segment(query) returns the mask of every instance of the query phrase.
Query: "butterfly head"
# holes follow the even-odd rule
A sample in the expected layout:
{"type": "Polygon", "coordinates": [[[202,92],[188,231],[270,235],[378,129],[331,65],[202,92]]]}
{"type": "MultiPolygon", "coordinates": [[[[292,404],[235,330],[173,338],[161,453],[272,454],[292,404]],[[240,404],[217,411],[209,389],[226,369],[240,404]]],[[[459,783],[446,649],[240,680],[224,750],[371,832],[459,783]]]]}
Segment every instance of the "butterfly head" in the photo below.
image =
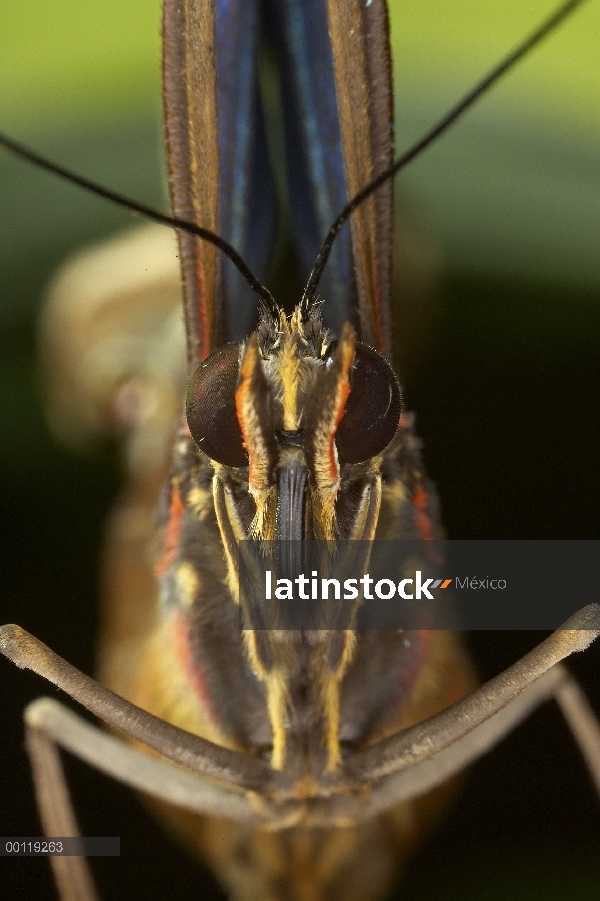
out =
{"type": "Polygon", "coordinates": [[[267,540],[366,538],[350,509],[350,496],[361,510],[377,477],[377,459],[395,436],[401,409],[400,389],[392,368],[377,352],[357,341],[354,329],[347,323],[336,341],[323,326],[318,303],[306,307],[298,306],[289,318],[282,312],[263,312],[257,331],[245,342],[225,345],[206,359],[192,376],[187,401],[188,426],[198,447],[210,458],[218,475],[246,484],[251,503],[237,504],[235,531],[238,539],[251,537],[267,540]]]}

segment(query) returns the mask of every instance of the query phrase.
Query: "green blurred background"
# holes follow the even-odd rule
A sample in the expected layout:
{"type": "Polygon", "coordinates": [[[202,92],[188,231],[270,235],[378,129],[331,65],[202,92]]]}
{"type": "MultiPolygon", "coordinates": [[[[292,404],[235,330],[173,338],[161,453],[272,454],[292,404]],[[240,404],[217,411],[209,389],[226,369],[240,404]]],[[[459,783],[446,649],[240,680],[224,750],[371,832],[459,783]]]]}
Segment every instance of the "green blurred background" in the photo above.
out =
{"type": "MultiPolygon", "coordinates": [[[[591,2],[398,180],[403,203],[429,241],[440,275],[441,290],[418,324],[419,311],[399,309],[399,332],[407,336],[400,364],[409,406],[416,411],[429,471],[438,483],[449,534],[467,538],[598,538],[597,439],[600,314],[600,64],[600,2],[591,2]]],[[[0,464],[2,620],[20,622],[85,671],[92,671],[97,559],[103,518],[119,483],[114,453],[106,448],[85,459],[55,447],[42,422],[33,327],[45,284],[70,250],[131,225],[131,217],[2,153],[0,157],[0,464]]],[[[159,0],[123,0],[91,4],[62,0],[23,0],[0,7],[0,129],[86,176],[151,204],[165,204],[160,120],[159,0]]],[[[583,768],[556,711],[547,709],[473,770],[456,810],[410,873],[401,898],[596,898],[600,887],[600,812],[583,768]]],[[[395,64],[397,149],[402,151],[549,11],[547,0],[485,2],[395,2],[392,12],[395,64]]],[[[98,862],[104,897],[221,897],[216,886],[165,839],[130,795],[74,764],[71,769],[86,834],[120,834],[122,858],[98,862]]],[[[9,836],[38,834],[22,744],[20,709],[45,686],[2,662],[2,770],[0,774],[0,831],[9,836]]],[[[471,638],[481,674],[487,677],[523,653],[539,636],[522,634],[471,638]]],[[[0,874],[3,897],[50,897],[45,862],[5,861],[0,874]]],[[[600,706],[598,648],[573,664],[600,706]]]]}

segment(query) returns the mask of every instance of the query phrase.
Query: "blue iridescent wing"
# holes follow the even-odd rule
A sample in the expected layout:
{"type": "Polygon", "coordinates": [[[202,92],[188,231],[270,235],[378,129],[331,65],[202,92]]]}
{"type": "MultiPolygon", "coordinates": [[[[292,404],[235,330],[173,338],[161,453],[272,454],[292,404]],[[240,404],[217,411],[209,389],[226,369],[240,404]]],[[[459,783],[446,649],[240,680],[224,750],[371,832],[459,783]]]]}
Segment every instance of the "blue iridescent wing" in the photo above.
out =
{"type": "MultiPolygon", "coordinates": [[[[267,9],[275,24],[282,77],[282,97],[286,134],[287,165],[293,239],[302,265],[308,276],[326,232],[346,202],[393,161],[392,85],[386,4],[377,0],[268,0],[267,9]]],[[[337,334],[347,319],[357,327],[360,337],[389,357],[391,353],[389,300],[392,214],[392,183],[381,187],[373,199],[362,205],[338,236],[320,285],[325,323],[337,334]]]]}
{"type": "MultiPolygon", "coordinates": [[[[167,0],[165,7],[164,64],[165,109],[169,167],[174,213],[216,232],[232,243],[258,277],[264,280],[274,242],[276,223],[276,199],[260,102],[258,64],[261,29],[272,37],[281,80],[292,242],[302,269],[308,275],[325,233],[344,204],[392,160],[391,76],[385,4],[380,0],[265,0],[167,0]]],[[[338,335],[344,321],[353,322],[363,340],[390,356],[389,290],[392,185],[385,185],[353,215],[351,223],[341,231],[321,285],[324,322],[338,335]]],[[[180,234],[190,368],[222,343],[246,337],[255,324],[257,301],[234,268],[213,247],[187,234],[180,234]]]]}
{"type": "MultiPolygon", "coordinates": [[[[275,234],[276,199],[266,147],[265,129],[259,99],[258,70],[259,4],[251,0],[166,0],[164,8],[164,89],[168,163],[174,214],[214,231],[233,244],[259,278],[264,278],[275,234]]],[[[179,233],[183,278],[190,370],[222,343],[243,338],[252,330],[256,320],[256,297],[227,260],[212,246],[187,234],[179,233]]]]}

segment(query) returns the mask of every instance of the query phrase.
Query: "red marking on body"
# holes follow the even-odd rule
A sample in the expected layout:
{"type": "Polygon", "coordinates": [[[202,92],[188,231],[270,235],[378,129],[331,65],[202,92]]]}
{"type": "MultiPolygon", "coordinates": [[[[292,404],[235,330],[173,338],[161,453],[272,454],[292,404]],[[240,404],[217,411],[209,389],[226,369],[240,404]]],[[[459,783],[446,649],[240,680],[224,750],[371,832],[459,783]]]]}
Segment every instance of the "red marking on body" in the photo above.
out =
{"type": "Polygon", "coordinates": [[[172,490],[169,512],[169,518],[164,531],[164,551],[162,556],[155,566],[155,574],[157,578],[164,576],[169,570],[177,556],[181,529],[182,519],[185,507],[178,489],[175,486],[172,490]]]}
{"type": "Polygon", "coordinates": [[[246,355],[244,355],[241,371],[241,381],[235,393],[235,399],[236,413],[242,436],[242,442],[243,448],[247,451],[249,459],[249,468],[248,481],[250,486],[254,488],[261,487],[256,485],[256,465],[253,452],[254,448],[250,439],[250,431],[247,425],[245,412],[248,404],[248,400],[251,384],[251,380],[246,361],[246,355]]]}
{"type": "Polygon", "coordinates": [[[338,426],[345,412],[346,404],[351,391],[349,375],[354,358],[355,344],[355,335],[346,322],[340,345],[336,354],[336,359],[341,349],[342,353],[340,377],[338,381],[334,399],[333,420],[328,449],[329,475],[332,487],[336,486],[338,490],[341,486],[339,466],[336,456],[334,441],[338,426]]]}
{"type": "Polygon", "coordinates": [[[186,677],[186,681],[192,688],[201,708],[203,714],[213,726],[218,726],[218,720],[212,709],[208,690],[204,674],[198,665],[193,653],[190,641],[190,623],[178,608],[174,608],[171,618],[171,633],[173,637],[173,647],[175,656],[181,665],[186,677]]]}
{"type": "Polygon", "coordinates": [[[246,428],[245,413],[250,386],[250,379],[247,377],[242,368],[242,379],[236,391],[235,396],[236,413],[242,434],[243,446],[250,454],[250,449],[249,430],[246,428]]]}
{"type": "Polygon", "coordinates": [[[339,465],[336,458],[335,447],[335,435],[340,422],[345,412],[346,403],[351,392],[350,384],[348,379],[338,387],[338,395],[337,412],[335,416],[333,427],[330,438],[329,447],[329,473],[332,484],[339,483],[339,465]]]}
{"type": "Polygon", "coordinates": [[[417,529],[422,540],[432,540],[431,525],[431,519],[426,513],[429,503],[429,495],[421,485],[414,488],[412,499],[413,506],[416,508],[416,521],[417,529]]]}

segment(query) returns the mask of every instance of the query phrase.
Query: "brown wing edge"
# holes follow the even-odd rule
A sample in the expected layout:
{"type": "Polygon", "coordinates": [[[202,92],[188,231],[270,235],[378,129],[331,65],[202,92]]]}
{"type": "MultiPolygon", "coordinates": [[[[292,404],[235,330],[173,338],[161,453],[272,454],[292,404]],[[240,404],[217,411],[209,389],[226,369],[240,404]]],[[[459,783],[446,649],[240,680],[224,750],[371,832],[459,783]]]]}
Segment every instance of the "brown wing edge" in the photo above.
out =
{"type": "MultiPolygon", "coordinates": [[[[389,42],[389,24],[386,4],[381,0],[375,0],[368,6],[358,0],[328,0],[328,13],[333,52],[338,105],[344,152],[348,198],[352,197],[393,161],[393,107],[391,57],[389,42]]],[[[391,182],[382,187],[353,214],[351,223],[363,340],[377,347],[386,357],[391,358],[391,319],[389,311],[391,272],[392,206],[393,186],[391,182]]]]}
{"type": "MultiPolygon", "coordinates": [[[[212,0],[165,0],[163,19],[163,92],[169,178],[174,215],[190,220],[215,232],[219,231],[218,190],[219,166],[215,51],[214,46],[215,13],[212,0]]],[[[220,277],[219,257],[215,247],[186,233],[179,232],[188,354],[191,372],[218,344],[218,296],[220,277]]]]}

